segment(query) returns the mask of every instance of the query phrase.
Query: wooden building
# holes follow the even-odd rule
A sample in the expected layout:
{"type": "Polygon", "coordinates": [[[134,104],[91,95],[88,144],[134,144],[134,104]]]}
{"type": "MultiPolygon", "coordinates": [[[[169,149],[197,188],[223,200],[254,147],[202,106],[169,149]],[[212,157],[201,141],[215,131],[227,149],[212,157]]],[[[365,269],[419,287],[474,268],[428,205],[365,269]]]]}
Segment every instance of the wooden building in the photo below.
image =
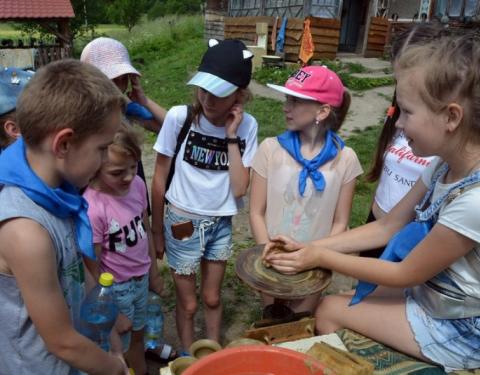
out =
{"type": "Polygon", "coordinates": [[[10,50],[17,53],[23,49],[28,49],[33,51],[35,63],[33,68],[43,65],[51,61],[61,59],[65,57],[70,57],[72,53],[73,39],[70,30],[69,22],[75,15],[70,0],[0,0],[0,22],[12,21],[21,22],[32,21],[44,26],[56,37],[56,42],[50,45],[32,39],[28,44],[12,41],[5,41],[0,48],[0,52],[5,54],[10,50]]]}
{"type": "MultiPolygon", "coordinates": [[[[269,26],[269,36],[276,19],[288,18],[285,47],[287,60],[295,61],[299,50],[304,19],[310,16],[312,33],[316,53],[313,58],[334,57],[337,52],[349,52],[363,55],[367,57],[380,56],[384,54],[384,49],[392,34],[392,24],[397,26],[393,30],[399,30],[407,24],[414,22],[423,22],[436,18],[455,27],[469,27],[477,24],[480,18],[480,0],[216,0],[209,0],[206,7],[205,37],[221,37],[222,31],[224,38],[236,37],[250,44],[254,41],[256,22],[267,22],[269,26]]],[[[277,29],[282,22],[276,22],[277,29]]]]}

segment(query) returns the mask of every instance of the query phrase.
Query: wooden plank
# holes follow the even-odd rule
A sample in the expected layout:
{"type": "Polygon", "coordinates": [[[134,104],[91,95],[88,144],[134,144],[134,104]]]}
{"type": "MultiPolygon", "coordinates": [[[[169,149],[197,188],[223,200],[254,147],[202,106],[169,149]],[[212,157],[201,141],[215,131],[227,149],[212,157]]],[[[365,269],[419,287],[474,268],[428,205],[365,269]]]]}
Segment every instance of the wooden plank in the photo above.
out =
{"type": "Polygon", "coordinates": [[[320,30],[316,29],[312,30],[314,31],[311,30],[312,35],[316,35],[326,37],[332,37],[339,38],[340,34],[340,30],[328,29],[322,29],[320,30]]]}
{"type": "Polygon", "coordinates": [[[379,51],[383,53],[384,47],[383,45],[372,44],[368,44],[367,42],[367,50],[372,51],[379,51]]]}
{"type": "Polygon", "coordinates": [[[286,38],[288,35],[288,37],[296,40],[299,41],[301,40],[303,34],[303,30],[298,32],[289,31],[287,30],[286,34],[286,38]]]}
{"type": "Polygon", "coordinates": [[[256,30],[255,26],[239,25],[230,25],[226,26],[229,31],[234,32],[240,32],[238,33],[247,32],[255,32],[256,34],[256,30]]]}
{"type": "Polygon", "coordinates": [[[312,29],[312,27],[325,28],[331,28],[336,29],[340,28],[340,21],[336,19],[331,19],[316,17],[309,17],[310,21],[310,25],[312,29]]]}
{"type": "Polygon", "coordinates": [[[299,46],[301,43],[301,39],[293,38],[288,35],[286,35],[285,40],[285,44],[289,44],[294,45],[298,44],[299,46]]]}
{"type": "Polygon", "coordinates": [[[371,24],[380,25],[388,25],[388,19],[381,17],[371,17],[371,24]]]}
{"type": "Polygon", "coordinates": [[[371,36],[369,35],[376,36],[386,36],[386,32],[381,32],[373,30],[369,30],[368,35],[371,36]]]}
{"type": "Polygon", "coordinates": [[[226,39],[235,39],[248,40],[252,42],[256,39],[256,34],[254,33],[243,33],[245,34],[239,33],[232,33],[225,30],[224,34],[226,39]]]}
{"type": "Polygon", "coordinates": [[[387,32],[388,28],[388,26],[382,26],[374,25],[370,25],[370,30],[372,30],[382,32],[387,32]]]}
{"type": "Polygon", "coordinates": [[[265,22],[272,26],[274,21],[274,17],[260,16],[244,16],[242,17],[225,17],[225,24],[228,25],[252,25],[255,27],[256,23],[261,22],[265,22]]]}
{"type": "Polygon", "coordinates": [[[315,45],[314,51],[321,53],[325,52],[332,53],[336,53],[338,49],[338,45],[315,45]]]}
{"type": "Polygon", "coordinates": [[[369,35],[367,42],[367,43],[378,44],[382,45],[383,47],[385,44],[385,40],[386,42],[385,36],[381,37],[370,37],[369,35]]]}
{"type": "Polygon", "coordinates": [[[295,18],[289,18],[287,22],[287,28],[298,29],[298,28],[303,29],[304,20],[303,19],[295,18]]]}
{"type": "Polygon", "coordinates": [[[300,46],[289,46],[285,45],[284,48],[284,52],[287,53],[294,53],[298,54],[299,52],[300,46]]]}
{"type": "Polygon", "coordinates": [[[338,38],[319,37],[314,37],[312,38],[314,45],[320,44],[329,45],[334,45],[338,46],[339,42],[338,38]]]}

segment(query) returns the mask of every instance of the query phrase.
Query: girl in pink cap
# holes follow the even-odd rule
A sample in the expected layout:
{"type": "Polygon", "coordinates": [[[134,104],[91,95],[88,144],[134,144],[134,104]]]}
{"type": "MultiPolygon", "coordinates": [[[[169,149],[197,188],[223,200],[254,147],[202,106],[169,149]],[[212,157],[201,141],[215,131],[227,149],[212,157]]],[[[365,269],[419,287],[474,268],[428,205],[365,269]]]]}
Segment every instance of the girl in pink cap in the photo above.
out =
{"type": "MultiPolygon", "coordinates": [[[[283,86],[268,84],[269,87],[286,94],[284,109],[287,131],[276,137],[265,139],[259,147],[252,164],[253,172],[250,200],[250,223],[253,235],[258,244],[264,244],[278,234],[286,234],[300,241],[309,241],[318,239],[345,231],[348,226],[356,178],[363,172],[356,154],[351,148],[345,146],[343,141],[336,133],[342,125],[350,104],[350,96],[335,73],[323,66],[306,66],[294,73],[283,86]]],[[[319,297],[318,293],[302,299],[288,301],[288,306],[296,312],[306,311],[313,312],[319,297]]],[[[266,305],[273,302],[271,297],[263,295],[263,301],[266,305]]]]}

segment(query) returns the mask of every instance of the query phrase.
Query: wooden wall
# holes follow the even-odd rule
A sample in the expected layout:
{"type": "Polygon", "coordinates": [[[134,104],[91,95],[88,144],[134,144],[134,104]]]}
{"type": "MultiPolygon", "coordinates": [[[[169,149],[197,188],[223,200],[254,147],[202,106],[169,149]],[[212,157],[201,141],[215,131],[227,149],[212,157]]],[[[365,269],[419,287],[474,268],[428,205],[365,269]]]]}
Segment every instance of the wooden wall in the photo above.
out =
{"type": "MultiPolygon", "coordinates": [[[[338,48],[340,32],[340,22],[335,19],[326,19],[314,17],[309,17],[311,22],[310,27],[315,48],[313,60],[326,59],[334,59],[338,48]]],[[[271,50],[270,39],[275,18],[266,16],[259,16],[255,17],[225,17],[225,38],[233,38],[242,40],[248,45],[255,44],[256,32],[256,23],[261,22],[266,22],[269,26],[269,33],[268,37],[269,43],[269,54],[274,54],[273,50],[271,50]]],[[[285,59],[287,61],[297,62],[303,33],[303,26],[304,20],[299,18],[289,18],[287,24],[284,47],[285,59]]],[[[282,22],[280,17],[277,23],[277,36],[282,22]]]]}
{"type": "Polygon", "coordinates": [[[387,42],[389,31],[389,23],[388,19],[381,17],[371,17],[370,20],[368,32],[368,36],[366,49],[364,55],[366,57],[382,57],[384,53],[385,46],[387,42]]]}
{"type": "Polygon", "coordinates": [[[225,12],[210,10],[205,11],[204,30],[204,39],[208,40],[212,38],[219,40],[224,40],[224,24],[225,12]]]}

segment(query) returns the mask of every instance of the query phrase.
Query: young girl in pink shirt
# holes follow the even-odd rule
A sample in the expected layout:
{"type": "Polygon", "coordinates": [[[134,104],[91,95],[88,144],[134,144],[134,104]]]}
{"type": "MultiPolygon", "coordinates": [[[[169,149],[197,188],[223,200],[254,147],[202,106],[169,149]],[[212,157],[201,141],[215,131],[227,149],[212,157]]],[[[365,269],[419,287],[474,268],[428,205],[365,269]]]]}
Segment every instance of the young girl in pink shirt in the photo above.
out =
{"type": "Polygon", "coordinates": [[[115,282],[113,287],[117,305],[122,314],[117,325],[117,329],[124,332],[122,338],[126,358],[130,366],[140,375],[147,372],[144,354],[143,331],[145,323],[149,285],[152,290],[158,293],[162,290],[162,280],[158,272],[154,248],[149,240],[150,228],[146,212],[147,204],[145,183],[137,176],[137,164],[141,154],[139,138],[131,127],[124,126],[116,134],[112,143],[106,151],[106,159],[96,177],[85,191],[84,196],[89,204],[88,214],[93,228],[93,238],[98,262],[86,259],[87,266],[96,278],[102,271],[113,274],[115,282]],[[131,323],[132,333],[128,330],[131,323]]]}

